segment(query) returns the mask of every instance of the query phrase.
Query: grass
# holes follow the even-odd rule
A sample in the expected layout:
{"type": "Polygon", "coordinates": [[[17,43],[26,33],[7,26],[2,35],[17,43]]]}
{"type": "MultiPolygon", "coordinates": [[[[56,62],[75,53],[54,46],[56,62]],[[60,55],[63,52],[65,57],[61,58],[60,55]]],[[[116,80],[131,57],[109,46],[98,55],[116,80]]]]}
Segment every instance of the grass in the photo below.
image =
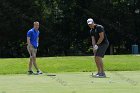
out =
{"type": "Polygon", "coordinates": [[[139,93],[140,85],[139,87],[140,80],[139,82],[140,75],[140,71],[108,71],[107,74],[108,77],[106,78],[94,78],[89,75],[92,73],[88,72],[71,72],[57,73],[55,77],[50,77],[45,74],[41,75],[32,75],[20,74],[4,75],[0,75],[0,93],[139,93]]]}
{"type": "MultiPolygon", "coordinates": [[[[40,68],[43,72],[49,72],[53,73],[64,72],[88,72],[95,71],[96,69],[95,63],[93,61],[93,57],[91,56],[72,56],[68,57],[53,57],[37,58],[37,62],[40,68]]],[[[108,71],[133,71],[140,70],[140,56],[126,55],[112,55],[114,56],[107,55],[109,56],[105,56],[104,60],[105,68],[108,71]]],[[[0,59],[0,74],[25,74],[27,72],[28,68],[28,63],[29,59],[27,58],[9,58],[7,59],[0,59]]]]}
{"type": "Polygon", "coordinates": [[[92,56],[85,56],[57,57],[53,57],[37,58],[37,62],[40,68],[44,73],[43,75],[28,75],[26,74],[28,69],[28,63],[29,59],[27,58],[16,58],[0,59],[0,93],[139,93],[140,85],[139,87],[140,81],[139,82],[140,74],[140,62],[140,58],[139,56],[127,55],[117,55],[113,56],[105,56],[104,61],[107,77],[108,78],[94,78],[90,76],[92,71],[96,71],[96,67],[92,56]],[[56,76],[47,76],[47,74],[51,74],[50,73],[56,74],[56,76]],[[50,72],[48,73],[45,72],[50,72]]]}

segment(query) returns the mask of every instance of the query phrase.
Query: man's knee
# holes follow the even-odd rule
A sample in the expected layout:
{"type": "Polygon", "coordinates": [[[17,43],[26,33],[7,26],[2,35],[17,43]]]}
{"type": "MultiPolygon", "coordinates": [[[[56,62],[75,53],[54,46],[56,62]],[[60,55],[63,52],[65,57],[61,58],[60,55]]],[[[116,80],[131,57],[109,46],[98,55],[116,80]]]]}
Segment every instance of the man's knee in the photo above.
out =
{"type": "Polygon", "coordinates": [[[32,58],[35,59],[36,57],[36,55],[33,55],[32,58]]]}
{"type": "Polygon", "coordinates": [[[103,57],[95,56],[95,61],[100,61],[102,58],[103,57]]]}

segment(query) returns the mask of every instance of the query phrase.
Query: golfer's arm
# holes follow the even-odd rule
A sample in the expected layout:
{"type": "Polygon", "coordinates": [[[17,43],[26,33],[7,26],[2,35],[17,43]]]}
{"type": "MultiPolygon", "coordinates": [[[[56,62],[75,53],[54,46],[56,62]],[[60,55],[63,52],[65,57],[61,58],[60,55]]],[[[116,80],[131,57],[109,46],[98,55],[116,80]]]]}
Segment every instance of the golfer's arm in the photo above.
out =
{"type": "Polygon", "coordinates": [[[92,41],[92,45],[95,46],[95,41],[96,43],[94,36],[91,37],[92,41]]]}
{"type": "Polygon", "coordinates": [[[102,33],[99,33],[99,39],[96,44],[99,45],[101,42],[102,44],[102,42],[104,38],[104,32],[100,32],[102,33]]]}
{"type": "Polygon", "coordinates": [[[31,45],[30,41],[30,37],[27,37],[27,44],[30,45],[31,45]]]}

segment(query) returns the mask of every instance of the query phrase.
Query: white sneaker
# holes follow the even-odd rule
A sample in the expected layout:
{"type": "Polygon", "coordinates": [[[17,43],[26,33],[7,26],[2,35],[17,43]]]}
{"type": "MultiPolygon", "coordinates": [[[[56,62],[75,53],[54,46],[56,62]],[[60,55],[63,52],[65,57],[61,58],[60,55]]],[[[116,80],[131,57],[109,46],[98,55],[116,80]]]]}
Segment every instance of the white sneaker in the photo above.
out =
{"type": "Polygon", "coordinates": [[[99,75],[101,73],[93,74],[92,72],[92,77],[95,77],[99,75]]]}
{"type": "Polygon", "coordinates": [[[92,72],[92,77],[99,78],[105,78],[106,76],[106,74],[105,73],[101,73],[93,74],[92,72]]]}
{"type": "Polygon", "coordinates": [[[42,71],[38,70],[40,71],[37,71],[37,74],[43,74],[42,71]]]}
{"type": "Polygon", "coordinates": [[[106,74],[104,73],[98,73],[100,74],[96,75],[96,78],[106,78],[106,74]]]}

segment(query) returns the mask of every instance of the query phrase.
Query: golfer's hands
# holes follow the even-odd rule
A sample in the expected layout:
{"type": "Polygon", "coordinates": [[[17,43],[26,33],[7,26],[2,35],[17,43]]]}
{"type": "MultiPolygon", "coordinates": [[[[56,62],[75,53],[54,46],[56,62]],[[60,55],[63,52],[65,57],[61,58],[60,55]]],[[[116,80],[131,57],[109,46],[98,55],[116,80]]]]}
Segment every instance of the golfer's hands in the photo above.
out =
{"type": "Polygon", "coordinates": [[[92,48],[95,50],[99,49],[98,48],[98,46],[96,45],[92,48]]]}
{"type": "Polygon", "coordinates": [[[93,50],[94,54],[98,49],[98,46],[96,45],[93,46],[93,50]]]}

